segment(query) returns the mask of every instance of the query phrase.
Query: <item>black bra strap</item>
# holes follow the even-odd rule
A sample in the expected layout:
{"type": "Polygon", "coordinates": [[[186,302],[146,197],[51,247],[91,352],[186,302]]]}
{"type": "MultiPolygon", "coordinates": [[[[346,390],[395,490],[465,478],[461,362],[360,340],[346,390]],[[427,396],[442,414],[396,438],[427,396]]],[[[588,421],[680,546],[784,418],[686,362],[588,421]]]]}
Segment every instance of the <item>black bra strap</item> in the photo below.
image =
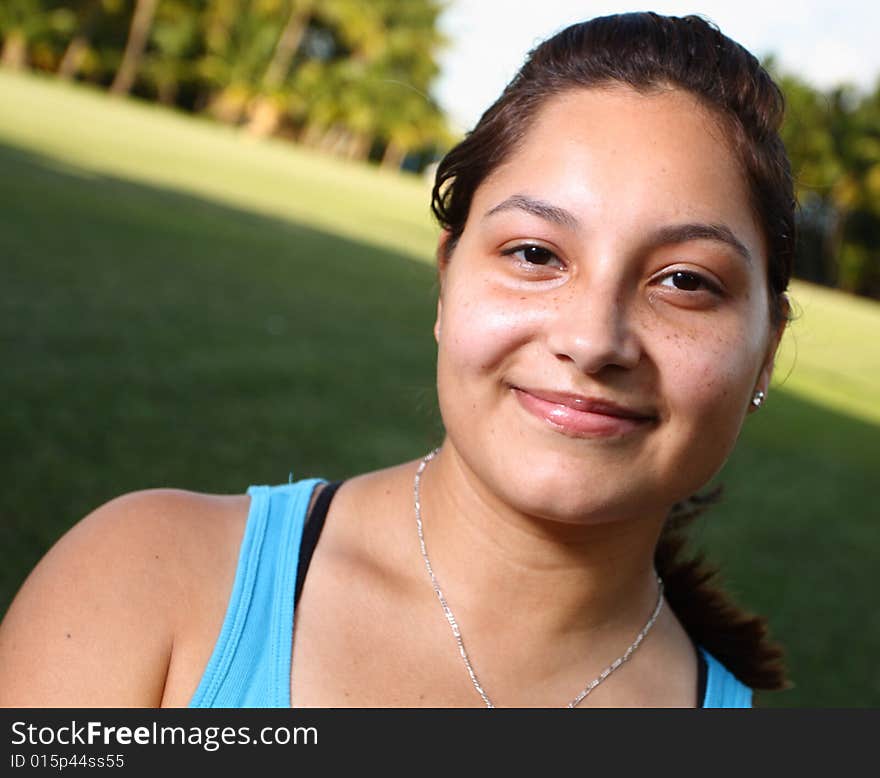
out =
{"type": "Polygon", "coordinates": [[[304,583],[307,571],[315,548],[319,539],[332,498],[343,481],[337,481],[327,485],[322,489],[306,519],[300,546],[294,605],[298,603],[304,583]]]}

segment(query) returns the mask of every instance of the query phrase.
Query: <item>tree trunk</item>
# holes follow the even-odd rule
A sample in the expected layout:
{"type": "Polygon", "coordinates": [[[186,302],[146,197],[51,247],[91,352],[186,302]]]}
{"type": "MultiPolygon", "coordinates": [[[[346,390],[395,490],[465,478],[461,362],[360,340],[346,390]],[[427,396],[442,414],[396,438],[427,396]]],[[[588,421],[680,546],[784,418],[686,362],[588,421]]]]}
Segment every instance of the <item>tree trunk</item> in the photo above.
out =
{"type": "Polygon", "coordinates": [[[209,98],[207,110],[215,118],[227,124],[239,124],[247,106],[247,96],[238,88],[227,86],[217,94],[209,98]]]}
{"type": "Polygon", "coordinates": [[[299,47],[305,33],[310,11],[311,3],[305,3],[297,10],[294,2],[284,28],[275,47],[272,58],[265,72],[263,79],[263,86],[268,90],[277,89],[287,77],[291,63],[299,47]]]}
{"type": "Polygon", "coordinates": [[[832,203],[832,216],[826,237],[826,260],[828,264],[826,268],[826,282],[833,287],[838,287],[840,283],[840,256],[843,245],[847,213],[832,203]]]}
{"type": "Polygon", "coordinates": [[[350,133],[345,127],[340,127],[333,141],[328,148],[329,152],[335,156],[344,156],[344,153],[349,141],[350,133]]]}
{"type": "Polygon", "coordinates": [[[328,153],[332,153],[344,131],[339,125],[333,125],[324,132],[318,142],[317,146],[320,151],[328,153]]]}
{"type": "Polygon", "coordinates": [[[298,142],[303,145],[309,147],[315,147],[319,144],[323,130],[320,126],[313,122],[308,122],[303,127],[298,138],[298,142]]]}
{"type": "Polygon", "coordinates": [[[393,141],[389,141],[384,152],[381,163],[382,168],[394,170],[399,170],[405,158],[406,152],[393,141]]]}
{"type": "Polygon", "coordinates": [[[58,77],[64,80],[70,80],[75,76],[82,64],[88,47],[88,40],[84,35],[80,34],[73,38],[67,48],[62,58],[57,71],[58,77]]]}
{"type": "Polygon", "coordinates": [[[146,47],[150,30],[159,0],[137,0],[122,61],[109,90],[111,94],[127,94],[133,86],[142,57],[146,47]]]}
{"type": "Polygon", "coordinates": [[[348,150],[348,158],[357,161],[366,161],[371,145],[371,138],[365,133],[355,133],[348,150]]]}
{"type": "Polygon", "coordinates": [[[271,136],[277,131],[281,123],[282,112],[276,102],[269,98],[262,96],[257,96],[249,107],[249,119],[246,129],[247,133],[253,137],[259,138],[271,136]]]}
{"type": "Polygon", "coordinates": [[[4,42],[2,54],[0,54],[0,64],[6,67],[17,70],[26,67],[27,63],[27,42],[22,30],[12,30],[7,36],[4,42]]]}
{"type": "MultiPolygon", "coordinates": [[[[281,86],[287,77],[291,63],[305,34],[309,13],[310,3],[305,4],[297,10],[293,3],[283,30],[275,47],[272,58],[263,76],[262,83],[264,92],[271,92],[281,86]]],[[[283,112],[278,105],[270,97],[258,96],[249,108],[248,134],[255,137],[264,137],[274,134],[280,126],[283,112]]]]}
{"type": "Polygon", "coordinates": [[[58,77],[64,80],[72,79],[77,73],[84,61],[90,39],[102,15],[102,4],[100,0],[92,0],[83,20],[76,34],[67,47],[57,70],[58,77]]]}
{"type": "Polygon", "coordinates": [[[174,106],[177,97],[178,89],[177,81],[171,80],[162,80],[157,85],[157,97],[160,104],[168,106],[174,106]]]}

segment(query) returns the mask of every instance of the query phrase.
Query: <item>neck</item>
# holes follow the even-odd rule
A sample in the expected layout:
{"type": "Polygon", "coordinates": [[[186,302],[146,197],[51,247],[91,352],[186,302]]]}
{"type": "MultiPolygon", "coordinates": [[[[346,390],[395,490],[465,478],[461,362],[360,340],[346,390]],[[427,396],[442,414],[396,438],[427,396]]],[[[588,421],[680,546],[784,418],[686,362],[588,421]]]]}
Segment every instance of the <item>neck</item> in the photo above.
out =
{"type": "Polygon", "coordinates": [[[426,548],[434,571],[457,617],[520,640],[548,640],[603,635],[617,643],[621,634],[636,634],[654,608],[658,592],[652,557],[666,511],[594,521],[588,516],[538,516],[514,507],[480,481],[448,442],[423,471],[420,487],[421,512],[426,548]]]}

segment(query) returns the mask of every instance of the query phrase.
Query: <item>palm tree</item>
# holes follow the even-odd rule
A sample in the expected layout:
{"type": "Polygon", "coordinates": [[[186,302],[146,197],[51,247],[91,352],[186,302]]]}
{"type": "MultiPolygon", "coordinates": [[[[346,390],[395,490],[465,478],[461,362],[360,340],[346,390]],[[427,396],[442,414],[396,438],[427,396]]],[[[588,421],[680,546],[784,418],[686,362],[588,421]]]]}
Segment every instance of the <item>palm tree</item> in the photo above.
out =
{"type": "Polygon", "coordinates": [[[880,243],[880,84],[874,95],[862,96],[850,88],[839,87],[824,94],[796,77],[787,75],[780,78],[787,103],[787,116],[782,135],[793,166],[800,209],[799,263],[807,278],[859,293],[880,293],[880,260],[877,247],[880,243]]]}
{"type": "Polygon", "coordinates": [[[4,0],[0,5],[0,37],[3,43],[0,53],[0,64],[11,69],[22,69],[28,66],[28,46],[35,38],[45,34],[51,25],[48,3],[43,0],[4,0]]]}
{"type": "Polygon", "coordinates": [[[259,94],[255,96],[248,108],[249,117],[248,130],[250,134],[261,137],[273,134],[279,126],[284,109],[284,98],[279,93],[283,84],[287,78],[293,61],[305,36],[310,18],[315,5],[315,0],[290,0],[287,5],[286,20],[281,30],[271,58],[262,77],[259,94]]]}
{"type": "Polygon", "coordinates": [[[76,33],[66,47],[57,70],[58,77],[66,80],[74,78],[81,66],[88,52],[90,39],[103,12],[103,0],[91,0],[78,8],[76,33]]]}
{"type": "Polygon", "coordinates": [[[136,0],[128,36],[121,63],[109,90],[111,94],[127,94],[133,86],[147,43],[159,0],[136,0]]]}

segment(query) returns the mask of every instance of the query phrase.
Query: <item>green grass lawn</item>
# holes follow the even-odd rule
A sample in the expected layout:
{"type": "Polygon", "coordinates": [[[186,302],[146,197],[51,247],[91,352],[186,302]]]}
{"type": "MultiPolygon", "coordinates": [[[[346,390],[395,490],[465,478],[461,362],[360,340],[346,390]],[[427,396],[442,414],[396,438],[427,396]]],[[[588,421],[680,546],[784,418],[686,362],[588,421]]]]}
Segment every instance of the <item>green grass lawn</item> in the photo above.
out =
{"type": "MultiPolygon", "coordinates": [[[[436,294],[431,257],[436,231],[428,216],[429,187],[424,181],[326,159],[279,143],[247,143],[228,128],[52,81],[0,72],[0,334],[5,362],[0,378],[3,485],[0,501],[0,613],[37,559],[66,528],[98,504],[124,491],[167,484],[220,493],[312,475],[341,477],[418,456],[441,439],[434,386],[433,314],[436,294]]],[[[762,705],[880,705],[880,610],[875,606],[880,535],[874,488],[880,464],[880,305],[797,283],[792,291],[802,313],[787,336],[768,403],[746,423],[741,443],[722,475],[727,499],[695,528],[695,540],[718,562],[731,589],[750,607],[768,616],[774,633],[788,648],[795,689],[761,698],[762,705]]]]}

